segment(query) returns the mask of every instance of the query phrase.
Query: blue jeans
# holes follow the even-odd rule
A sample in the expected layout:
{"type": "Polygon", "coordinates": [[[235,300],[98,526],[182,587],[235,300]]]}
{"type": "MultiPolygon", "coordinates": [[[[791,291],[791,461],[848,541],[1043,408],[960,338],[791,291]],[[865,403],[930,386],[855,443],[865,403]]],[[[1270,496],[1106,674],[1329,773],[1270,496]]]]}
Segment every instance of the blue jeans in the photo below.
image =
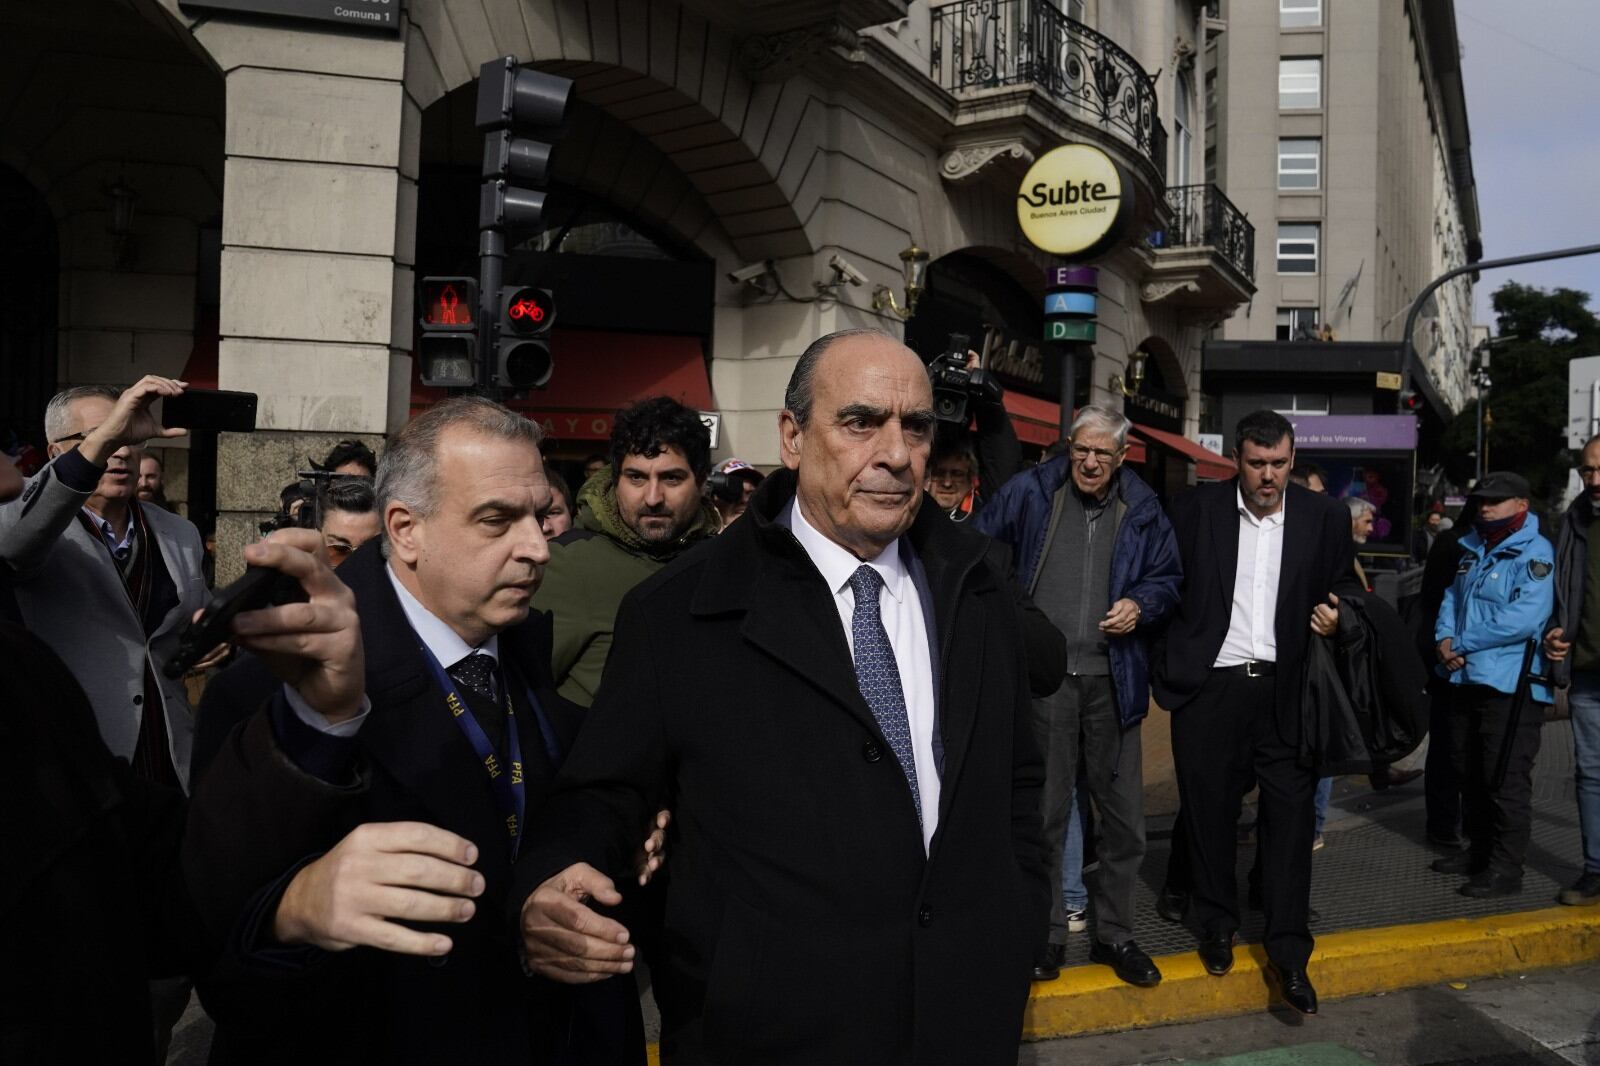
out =
{"type": "Polygon", "coordinates": [[[1325,777],[1319,781],[1315,795],[1315,835],[1322,835],[1327,809],[1331,798],[1331,794],[1334,777],[1325,777]]]}
{"type": "Polygon", "coordinates": [[[1575,784],[1585,872],[1600,873],[1600,673],[1574,671],[1568,695],[1575,752],[1575,784]]]}
{"type": "Polygon", "coordinates": [[[1088,895],[1083,876],[1084,839],[1089,811],[1089,799],[1084,781],[1080,780],[1075,789],[1064,841],[1062,864],[1062,899],[1068,913],[1087,909],[1088,895]]]}

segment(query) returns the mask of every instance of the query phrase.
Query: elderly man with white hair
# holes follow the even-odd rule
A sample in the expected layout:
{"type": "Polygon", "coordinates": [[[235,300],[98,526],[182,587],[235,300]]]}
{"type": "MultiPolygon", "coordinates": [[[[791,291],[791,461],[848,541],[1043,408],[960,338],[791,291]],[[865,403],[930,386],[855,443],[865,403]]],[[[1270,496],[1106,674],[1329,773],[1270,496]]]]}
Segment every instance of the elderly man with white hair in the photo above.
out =
{"type": "MultiPolygon", "coordinates": [[[[1109,966],[1127,983],[1149,988],[1161,980],[1159,968],[1132,939],[1134,890],[1145,847],[1140,731],[1149,703],[1148,634],[1176,605],[1181,572],[1176,540],[1156,494],[1123,465],[1130,423],[1123,415],[1099,406],[1085,406],[1073,420],[1065,453],[1010,480],[976,519],[978,529],[1012,547],[1015,578],[1068,640],[1068,678],[1054,694],[1034,701],[1034,728],[1046,761],[1043,814],[1052,872],[1059,879],[1063,844],[1070,817],[1080,751],[1084,754],[1087,784],[1101,817],[1100,872],[1095,885],[1095,927],[1090,958],[1109,966]]],[[[1057,883],[1050,923],[1032,972],[1036,981],[1055,978],[1063,961],[1070,912],[1057,883]]]]}
{"type": "MultiPolygon", "coordinates": [[[[1344,498],[1350,513],[1352,532],[1352,538],[1357,545],[1364,545],[1371,535],[1376,515],[1376,507],[1367,499],[1353,496],[1344,498]]],[[[1354,571],[1363,588],[1370,590],[1372,586],[1357,555],[1354,561],[1354,571]]]]}

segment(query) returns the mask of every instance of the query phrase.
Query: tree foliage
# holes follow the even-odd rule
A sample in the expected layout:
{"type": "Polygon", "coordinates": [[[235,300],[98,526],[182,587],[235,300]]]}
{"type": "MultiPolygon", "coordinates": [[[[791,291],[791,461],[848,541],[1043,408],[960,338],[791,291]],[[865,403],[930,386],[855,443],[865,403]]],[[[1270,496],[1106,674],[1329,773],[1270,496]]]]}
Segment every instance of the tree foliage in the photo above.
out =
{"type": "MultiPolygon", "coordinates": [[[[1515,470],[1528,478],[1539,500],[1550,503],[1564,490],[1572,458],[1566,443],[1568,361],[1577,357],[1600,355],[1600,320],[1588,307],[1590,294],[1567,288],[1547,290],[1508,281],[1492,295],[1499,336],[1511,340],[1494,351],[1490,364],[1491,388],[1484,401],[1493,418],[1487,437],[1488,469],[1515,470]]],[[[1473,475],[1477,405],[1469,402],[1446,429],[1443,441],[1447,473],[1458,483],[1467,484],[1473,475]]]]}

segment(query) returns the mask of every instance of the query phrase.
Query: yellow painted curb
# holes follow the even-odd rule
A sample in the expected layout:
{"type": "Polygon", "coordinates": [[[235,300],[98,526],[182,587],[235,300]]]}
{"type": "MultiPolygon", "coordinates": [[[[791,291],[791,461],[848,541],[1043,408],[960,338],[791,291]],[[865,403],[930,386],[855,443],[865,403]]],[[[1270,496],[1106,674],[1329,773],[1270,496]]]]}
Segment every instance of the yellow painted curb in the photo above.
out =
{"type": "MultiPolygon", "coordinates": [[[[1359,996],[1446,980],[1483,977],[1533,969],[1563,966],[1600,959],[1600,908],[1558,907],[1531,912],[1333,933],[1319,937],[1308,970],[1322,1001],[1359,996]]],[[[1093,965],[1070,968],[1054,981],[1034,985],[1025,1017],[1023,1038],[1031,1040],[1122,1030],[1256,1012],[1266,1009],[1273,1000],[1263,973],[1267,958],[1260,944],[1239,945],[1234,969],[1223,979],[1207,975],[1194,951],[1158,958],[1164,981],[1154,989],[1137,989],[1118,980],[1109,967],[1093,965]]]]}

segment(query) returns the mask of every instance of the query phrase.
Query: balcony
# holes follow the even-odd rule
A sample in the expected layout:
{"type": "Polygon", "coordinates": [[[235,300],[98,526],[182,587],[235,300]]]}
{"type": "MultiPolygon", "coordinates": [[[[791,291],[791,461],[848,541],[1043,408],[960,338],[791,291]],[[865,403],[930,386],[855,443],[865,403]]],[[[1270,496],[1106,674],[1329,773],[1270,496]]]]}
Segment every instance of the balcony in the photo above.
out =
{"type": "Polygon", "coordinates": [[[1173,223],[1151,234],[1148,241],[1153,257],[1149,280],[1144,287],[1144,302],[1163,301],[1175,306],[1231,308],[1249,299],[1254,292],[1255,228],[1214,183],[1168,187],[1164,198],[1173,223]]]}
{"type": "Polygon", "coordinates": [[[932,10],[931,76],[941,87],[963,99],[984,91],[1016,87],[1041,93],[1088,126],[1108,132],[1134,150],[1158,180],[1165,170],[1166,135],[1159,119],[1155,81],[1127,52],[1099,32],[1065,16],[1046,0],[958,0],[932,10]]]}

